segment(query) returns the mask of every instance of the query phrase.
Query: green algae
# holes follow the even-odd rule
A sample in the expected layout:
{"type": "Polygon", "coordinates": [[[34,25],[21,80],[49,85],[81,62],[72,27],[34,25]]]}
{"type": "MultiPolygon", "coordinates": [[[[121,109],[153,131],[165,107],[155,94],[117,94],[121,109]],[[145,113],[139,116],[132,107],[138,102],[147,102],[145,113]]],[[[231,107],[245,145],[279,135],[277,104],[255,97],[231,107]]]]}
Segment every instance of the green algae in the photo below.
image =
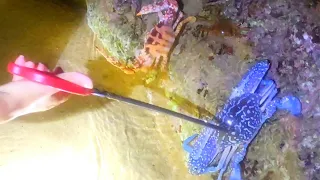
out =
{"type": "Polygon", "coordinates": [[[141,26],[138,19],[134,17],[136,16],[129,14],[133,12],[128,12],[129,15],[119,14],[113,10],[113,1],[109,0],[105,1],[94,0],[87,2],[87,15],[88,25],[97,36],[102,43],[103,47],[108,51],[111,56],[118,60],[123,64],[127,64],[131,62],[135,57],[135,53],[137,49],[141,47],[141,42],[139,36],[138,30],[141,26]]]}

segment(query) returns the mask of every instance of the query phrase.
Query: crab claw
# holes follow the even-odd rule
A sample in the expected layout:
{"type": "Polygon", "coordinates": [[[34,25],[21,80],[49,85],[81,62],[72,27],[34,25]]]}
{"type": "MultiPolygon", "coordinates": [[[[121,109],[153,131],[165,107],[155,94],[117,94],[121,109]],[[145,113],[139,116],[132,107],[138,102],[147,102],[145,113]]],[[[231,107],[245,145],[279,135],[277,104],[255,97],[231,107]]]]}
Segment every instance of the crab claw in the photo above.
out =
{"type": "Polygon", "coordinates": [[[289,111],[292,115],[296,116],[300,116],[301,115],[302,107],[300,100],[296,97],[291,95],[289,95],[280,99],[277,103],[277,108],[282,109],[280,110],[285,110],[289,111]]]}
{"type": "Polygon", "coordinates": [[[147,14],[161,11],[167,7],[164,7],[160,5],[158,4],[160,3],[154,3],[156,4],[152,4],[144,6],[143,6],[139,12],[138,11],[137,16],[140,16],[144,14],[147,14]]]}

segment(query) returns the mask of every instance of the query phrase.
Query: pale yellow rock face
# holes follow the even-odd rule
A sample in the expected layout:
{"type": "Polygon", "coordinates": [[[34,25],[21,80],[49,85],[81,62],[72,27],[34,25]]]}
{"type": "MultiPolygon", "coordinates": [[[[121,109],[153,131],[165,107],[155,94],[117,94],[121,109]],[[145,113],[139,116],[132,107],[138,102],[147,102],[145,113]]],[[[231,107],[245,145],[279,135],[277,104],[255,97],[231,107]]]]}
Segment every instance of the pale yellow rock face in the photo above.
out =
{"type": "MultiPolygon", "coordinates": [[[[195,177],[189,175],[184,160],[185,155],[182,149],[180,139],[171,126],[171,122],[176,119],[119,102],[101,99],[94,97],[72,97],[69,101],[62,105],[49,111],[25,116],[0,126],[0,180],[19,180],[23,179],[44,180],[69,180],[73,179],[82,180],[107,180],[137,179],[141,180],[174,179],[207,179],[209,176],[195,177]]],[[[57,64],[61,66],[67,71],[78,71],[90,74],[97,86],[106,88],[137,99],[163,106],[167,106],[167,100],[162,94],[154,92],[136,83],[135,87],[130,87],[130,82],[136,82],[106,63],[94,50],[94,36],[87,26],[84,14],[67,6],[43,1],[29,0],[21,1],[20,0],[2,1],[0,9],[0,40],[1,76],[1,83],[7,82],[10,76],[4,69],[9,61],[13,61],[20,53],[37,62],[44,62],[52,68],[57,64]]]]}

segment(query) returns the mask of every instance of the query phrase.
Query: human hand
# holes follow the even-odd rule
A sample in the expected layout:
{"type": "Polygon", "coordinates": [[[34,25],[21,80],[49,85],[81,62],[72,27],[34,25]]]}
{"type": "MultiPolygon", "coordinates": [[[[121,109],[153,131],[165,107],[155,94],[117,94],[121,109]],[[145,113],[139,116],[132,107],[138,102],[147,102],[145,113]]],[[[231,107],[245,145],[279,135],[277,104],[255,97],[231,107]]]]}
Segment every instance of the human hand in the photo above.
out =
{"type": "MultiPolygon", "coordinates": [[[[9,102],[13,104],[19,104],[9,116],[11,120],[12,119],[17,117],[23,115],[36,112],[45,111],[50,109],[66,101],[70,96],[70,94],[65,92],[59,91],[58,89],[36,83],[23,78],[19,76],[14,75],[11,82],[7,84],[0,87],[0,91],[6,93],[10,95],[13,102],[9,102]]],[[[81,73],[73,72],[64,73],[61,68],[56,68],[53,72],[59,77],[63,79],[67,80],[84,87],[89,88],[94,87],[90,78],[81,73]]],[[[33,62],[25,60],[24,56],[20,55],[15,62],[18,65],[36,69],[42,71],[51,72],[46,66],[41,63],[37,64],[33,62]]]]}

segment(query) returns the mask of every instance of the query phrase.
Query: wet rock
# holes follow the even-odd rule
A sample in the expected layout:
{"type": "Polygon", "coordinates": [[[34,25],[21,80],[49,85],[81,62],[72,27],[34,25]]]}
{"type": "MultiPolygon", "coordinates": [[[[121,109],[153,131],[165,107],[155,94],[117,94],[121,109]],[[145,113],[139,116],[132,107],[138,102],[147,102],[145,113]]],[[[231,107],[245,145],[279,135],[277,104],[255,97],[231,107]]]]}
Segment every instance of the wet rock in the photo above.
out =
{"type": "Polygon", "coordinates": [[[318,43],[319,45],[320,41],[320,27],[318,26],[312,29],[312,42],[314,43],[318,43]]]}
{"type": "Polygon", "coordinates": [[[183,10],[187,15],[192,16],[197,15],[203,8],[203,3],[202,1],[204,0],[195,0],[191,1],[187,0],[182,0],[183,4],[184,4],[184,8],[183,10]]]}

